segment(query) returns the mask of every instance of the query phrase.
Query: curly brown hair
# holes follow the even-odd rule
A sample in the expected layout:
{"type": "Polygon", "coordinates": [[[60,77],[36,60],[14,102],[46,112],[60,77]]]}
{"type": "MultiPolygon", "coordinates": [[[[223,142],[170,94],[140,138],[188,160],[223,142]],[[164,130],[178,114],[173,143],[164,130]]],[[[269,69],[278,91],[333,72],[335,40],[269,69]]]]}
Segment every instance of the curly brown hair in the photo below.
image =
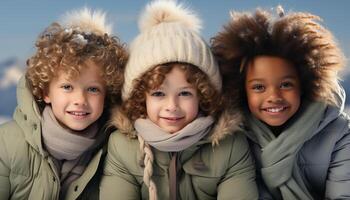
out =
{"type": "Polygon", "coordinates": [[[338,105],[336,94],[339,90],[339,82],[338,72],[344,65],[344,55],[338,47],[331,33],[319,23],[321,19],[317,16],[307,13],[290,13],[285,15],[283,10],[280,6],[279,12],[279,16],[274,15],[270,12],[258,9],[253,14],[245,13],[231,13],[231,20],[224,26],[224,30],[211,39],[212,50],[218,60],[223,80],[223,88],[226,97],[233,103],[242,105],[246,101],[246,97],[244,89],[244,83],[246,68],[257,56],[263,55],[280,57],[290,62],[296,67],[302,86],[302,98],[322,101],[334,105],[338,105]]]}
{"type": "Polygon", "coordinates": [[[211,83],[209,77],[197,67],[187,63],[183,63],[173,62],[155,66],[146,72],[139,78],[133,81],[133,89],[130,96],[127,100],[123,102],[122,107],[122,111],[132,122],[139,118],[146,118],[147,115],[146,110],[146,93],[153,89],[155,89],[161,85],[166,77],[166,76],[173,68],[177,67],[183,70],[185,74],[187,81],[196,88],[198,93],[199,99],[199,108],[202,114],[207,115],[211,115],[215,116],[222,108],[222,98],[219,93],[211,83]]]}
{"type": "Polygon", "coordinates": [[[121,43],[117,37],[112,37],[106,34],[102,35],[97,35],[93,33],[87,33],[74,29],[66,29],[57,23],[53,23],[37,38],[36,45],[37,51],[32,57],[27,60],[27,65],[26,78],[32,93],[41,108],[44,106],[43,97],[44,93],[47,92],[48,87],[53,78],[57,77],[58,71],[64,71],[69,77],[74,78],[83,70],[87,61],[91,61],[101,67],[102,77],[105,82],[107,88],[106,99],[106,105],[117,103],[121,103],[121,88],[124,80],[123,75],[124,70],[128,56],[125,45],[121,43]]]}

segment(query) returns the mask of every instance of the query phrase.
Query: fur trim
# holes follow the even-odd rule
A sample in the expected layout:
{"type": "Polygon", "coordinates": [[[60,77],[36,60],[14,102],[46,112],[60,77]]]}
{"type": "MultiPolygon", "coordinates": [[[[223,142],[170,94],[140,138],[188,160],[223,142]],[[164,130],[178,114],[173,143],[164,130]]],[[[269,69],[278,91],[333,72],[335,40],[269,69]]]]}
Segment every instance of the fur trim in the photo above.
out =
{"type": "Polygon", "coordinates": [[[239,126],[242,121],[241,113],[227,110],[225,110],[221,115],[216,123],[215,127],[213,128],[212,133],[210,137],[213,146],[218,145],[219,145],[219,141],[223,140],[225,137],[234,133],[241,130],[239,126]]]}
{"type": "MultiPolygon", "coordinates": [[[[210,134],[210,142],[211,140],[213,146],[219,145],[219,142],[225,138],[227,136],[232,134],[237,131],[240,131],[241,129],[239,126],[242,121],[242,117],[240,112],[229,110],[225,110],[220,116],[218,120],[215,122],[215,125],[212,130],[210,134]]],[[[120,107],[115,107],[112,111],[112,115],[110,125],[116,127],[122,133],[130,137],[131,138],[135,138],[136,140],[136,133],[133,126],[131,122],[121,111],[120,107]]]]}
{"type": "Polygon", "coordinates": [[[162,23],[171,22],[177,22],[183,24],[187,28],[197,32],[201,29],[201,22],[199,18],[190,10],[185,8],[180,4],[176,4],[176,2],[171,0],[158,0],[152,2],[148,4],[145,10],[142,14],[140,18],[139,25],[140,31],[142,32],[149,29],[162,23]]]}
{"type": "Polygon", "coordinates": [[[122,133],[130,137],[131,138],[136,138],[136,133],[133,126],[131,122],[125,114],[121,111],[121,107],[119,106],[117,106],[113,108],[111,112],[112,113],[111,116],[110,123],[109,121],[110,126],[114,126],[116,128],[122,133]]]}
{"type": "Polygon", "coordinates": [[[61,23],[63,27],[68,28],[77,29],[80,31],[90,33],[88,32],[93,33],[97,35],[111,34],[112,27],[111,24],[106,24],[106,14],[103,12],[98,10],[94,11],[86,7],[85,8],[78,10],[72,11],[65,14],[62,18],[61,23]]]}

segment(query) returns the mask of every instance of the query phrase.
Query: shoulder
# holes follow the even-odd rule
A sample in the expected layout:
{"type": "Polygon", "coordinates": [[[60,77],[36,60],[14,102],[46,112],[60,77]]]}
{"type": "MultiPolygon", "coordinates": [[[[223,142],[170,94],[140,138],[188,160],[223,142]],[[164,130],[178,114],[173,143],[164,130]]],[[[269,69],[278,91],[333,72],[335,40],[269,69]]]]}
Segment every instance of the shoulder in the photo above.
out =
{"type": "Polygon", "coordinates": [[[350,129],[350,118],[348,114],[343,112],[342,112],[336,120],[338,121],[338,123],[342,124],[343,129],[342,129],[343,131],[348,133],[350,129]]]}
{"type": "Polygon", "coordinates": [[[120,151],[124,152],[124,151],[128,152],[129,151],[133,151],[138,149],[139,143],[137,139],[131,138],[124,134],[123,134],[117,130],[110,135],[108,143],[108,151],[120,151]]]}
{"type": "Polygon", "coordinates": [[[16,122],[17,121],[11,120],[13,121],[10,121],[1,125],[0,126],[0,142],[2,147],[9,148],[9,149],[18,148],[18,146],[19,146],[23,147],[23,143],[25,143],[25,139],[23,131],[20,127],[16,122]]]}
{"type": "Polygon", "coordinates": [[[333,120],[323,128],[322,129],[318,135],[323,135],[328,138],[331,137],[333,141],[338,141],[345,137],[349,137],[350,133],[350,120],[349,116],[345,113],[341,113],[338,117],[333,120]],[[330,136],[325,136],[328,135],[330,136]]]}
{"type": "Polygon", "coordinates": [[[10,121],[0,126],[0,159],[7,167],[11,169],[12,173],[25,175],[28,173],[30,160],[32,154],[29,149],[29,144],[26,142],[24,134],[22,130],[15,121],[10,121]]]}
{"type": "Polygon", "coordinates": [[[214,163],[226,163],[227,165],[231,165],[234,163],[239,163],[242,158],[250,158],[247,160],[251,160],[250,157],[251,157],[248,143],[246,137],[243,132],[239,131],[237,131],[231,135],[226,136],[225,138],[221,140],[219,144],[215,146],[207,145],[201,151],[205,153],[203,154],[211,155],[212,159],[214,160],[214,163]]]}
{"type": "Polygon", "coordinates": [[[350,143],[350,120],[349,116],[345,113],[341,113],[335,120],[322,130],[325,134],[329,134],[334,135],[334,140],[336,144],[336,147],[340,147],[346,145],[350,143]]]}
{"type": "Polygon", "coordinates": [[[335,118],[325,126],[315,135],[308,141],[304,144],[300,152],[300,154],[302,157],[301,161],[305,162],[320,163],[328,163],[332,156],[333,152],[340,152],[345,149],[350,148],[350,121],[348,116],[344,113],[335,118]]]}
{"type": "Polygon", "coordinates": [[[188,174],[197,175],[201,177],[224,177],[226,176],[235,177],[231,174],[240,174],[245,172],[254,174],[254,164],[245,135],[241,132],[235,132],[234,134],[226,136],[225,138],[221,140],[219,144],[213,147],[210,143],[208,143],[202,146],[192,157],[189,162],[185,163],[184,169],[188,174]],[[201,169],[196,167],[198,161],[202,161],[206,169],[201,169]]]}
{"type": "Polygon", "coordinates": [[[248,144],[247,139],[245,135],[242,131],[237,131],[230,135],[226,136],[223,140],[222,139],[218,145],[214,147],[214,150],[217,150],[215,149],[226,151],[227,153],[231,152],[232,153],[237,153],[243,151],[247,151],[249,147],[248,144]]]}
{"type": "Polygon", "coordinates": [[[107,162],[111,164],[120,165],[126,168],[132,173],[138,173],[143,171],[140,165],[139,166],[139,162],[141,159],[141,154],[139,148],[139,143],[137,139],[131,138],[123,134],[117,130],[111,134],[110,138],[109,138],[107,154],[107,162]]]}
{"type": "Polygon", "coordinates": [[[0,133],[1,135],[8,134],[11,132],[15,131],[17,132],[21,131],[21,129],[15,120],[10,120],[12,121],[5,122],[5,123],[0,125],[0,133]]]}

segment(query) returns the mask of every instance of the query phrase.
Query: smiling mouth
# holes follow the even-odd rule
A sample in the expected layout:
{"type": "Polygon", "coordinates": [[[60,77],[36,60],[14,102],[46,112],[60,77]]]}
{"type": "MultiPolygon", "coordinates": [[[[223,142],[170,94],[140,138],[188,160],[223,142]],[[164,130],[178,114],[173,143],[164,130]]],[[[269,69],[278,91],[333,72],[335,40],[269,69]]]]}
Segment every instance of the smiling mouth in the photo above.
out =
{"type": "Polygon", "coordinates": [[[160,118],[164,119],[168,121],[175,122],[180,120],[184,118],[185,117],[162,117],[160,118]]]}
{"type": "Polygon", "coordinates": [[[282,107],[271,107],[262,109],[263,111],[271,113],[279,113],[284,111],[289,107],[284,106],[282,107]]]}
{"type": "Polygon", "coordinates": [[[91,113],[86,112],[72,111],[68,111],[69,114],[80,117],[82,116],[86,116],[91,113]]]}

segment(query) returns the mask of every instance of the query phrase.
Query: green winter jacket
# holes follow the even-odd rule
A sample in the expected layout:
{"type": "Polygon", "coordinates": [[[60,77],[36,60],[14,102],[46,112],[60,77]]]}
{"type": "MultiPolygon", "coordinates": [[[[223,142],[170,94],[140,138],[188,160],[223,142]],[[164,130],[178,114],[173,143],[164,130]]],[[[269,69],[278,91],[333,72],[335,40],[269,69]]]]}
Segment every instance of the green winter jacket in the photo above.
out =
{"type": "MultiPolygon", "coordinates": [[[[0,200],[10,199],[17,200],[54,200],[59,199],[60,187],[60,181],[57,171],[51,158],[43,148],[41,136],[40,113],[36,103],[33,98],[25,83],[25,79],[23,76],[17,87],[17,100],[18,104],[13,117],[15,119],[0,126],[0,200]]],[[[99,181],[98,174],[98,169],[106,151],[101,148],[94,155],[91,161],[80,178],[74,181],[69,188],[65,199],[98,199],[98,185],[94,183],[99,181]]]]}
{"type": "MultiPolygon", "coordinates": [[[[179,183],[179,199],[186,200],[200,200],[225,199],[229,200],[240,199],[258,199],[258,194],[255,179],[255,169],[253,160],[245,137],[241,132],[237,131],[233,134],[234,130],[224,126],[229,125],[236,128],[236,124],[232,126],[233,119],[222,117],[219,122],[210,134],[192,146],[180,152],[180,159],[181,165],[179,183]],[[198,167],[198,161],[202,161],[202,167],[198,167]],[[219,145],[212,145],[220,140],[219,145]]],[[[141,199],[149,199],[148,187],[143,183],[143,168],[139,165],[141,158],[138,140],[129,137],[117,131],[111,135],[108,145],[108,152],[100,188],[100,199],[120,199],[124,200],[141,199]]],[[[154,148],[151,149],[154,155],[153,170],[153,179],[157,188],[157,195],[159,200],[164,200],[169,199],[169,164],[171,157],[171,153],[167,152],[162,152],[154,148]]]]}

